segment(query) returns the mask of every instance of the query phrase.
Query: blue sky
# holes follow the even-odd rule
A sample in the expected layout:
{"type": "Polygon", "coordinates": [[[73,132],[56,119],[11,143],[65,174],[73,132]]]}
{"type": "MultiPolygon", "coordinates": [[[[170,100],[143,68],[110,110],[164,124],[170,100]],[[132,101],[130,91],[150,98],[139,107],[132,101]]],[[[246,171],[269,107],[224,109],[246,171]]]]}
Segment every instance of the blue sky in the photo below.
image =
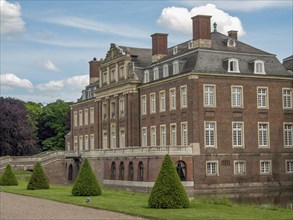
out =
{"type": "Polygon", "coordinates": [[[238,30],[239,40],[270,53],[276,54],[281,63],[284,58],[293,54],[292,37],[293,3],[289,0],[257,0],[251,1],[247,0],[223,1],[186,1],[182,0],[172,1],[85,1],[65,1],[21,0],[17,1],[7,0],[1,0],[1,65],[0,69],[1,79],[1,96],[18,98],[27,101],[46,103],[54,102],[57,98],[69,101],[75,101],[81,96],[81,91],[88,82],[88,63],[93,57],[104,58],[111,43],[126,46],[146,48],[151,48],[151,34],[158,32],[168,33],[168,47],[172,46],[192,38],[191,31],[191,16],[198,14],[208,14],[213,16],[212,21],[218,22],[218,30],[226,35],[228,30],[238,30]]]}

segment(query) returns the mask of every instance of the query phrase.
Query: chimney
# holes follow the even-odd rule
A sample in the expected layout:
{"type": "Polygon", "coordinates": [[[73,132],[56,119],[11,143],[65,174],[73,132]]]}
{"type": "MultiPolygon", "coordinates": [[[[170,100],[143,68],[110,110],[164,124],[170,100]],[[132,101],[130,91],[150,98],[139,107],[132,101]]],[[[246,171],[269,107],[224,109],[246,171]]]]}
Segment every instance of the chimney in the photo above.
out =
{"type": "Polygon", "coordinates": [[[199,48],[211,48],[211,24],[210,22],[211,16],[203,15],[198,15],[191,18],[193,22],[192,21],[193,29],[193,35],[194,47],[199,48]]]}
{"type": "Polygon", "coordinates": [[[231,30],[229,31],[228,32],[228,36],[236,40],[238,40],[237,32],[239,31],[231,30]]]}
{"type": "Polygon", "coordinates": [[[168,45],[167,38],[168,34],[160,33],[156,33],[152,35],[151,34],[152,40],[152,62],[156,62],[161,59],[167,55],[167,49],[168,45]]]}
{"type": "Polygon", "coordinates": [[[94,57],[92,61],[89,62],[89,76],[90,74],[89,82],[90,84],[96,82],[99,78],[99,74],[101,63],[101,61],[96,61],[98,60],[94,57]]]}

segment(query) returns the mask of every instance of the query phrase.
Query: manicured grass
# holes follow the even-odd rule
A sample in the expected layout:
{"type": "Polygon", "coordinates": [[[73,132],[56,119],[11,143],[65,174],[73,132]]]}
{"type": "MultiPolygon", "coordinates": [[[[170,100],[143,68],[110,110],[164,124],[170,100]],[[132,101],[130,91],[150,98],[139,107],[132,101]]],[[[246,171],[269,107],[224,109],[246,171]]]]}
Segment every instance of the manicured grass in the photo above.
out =
{"type": "Polygon", "coordinates": [[[102,209],[126,213],[131,215],[140,216],[156,219],[172,219],[176,220],[181,219],[186,220],[190,219],[207,220],[253,220],[251,219],[260,220],[283,220],[285,219],[292,220],[293,216],[293,212],[289,210],[276,208],[265,208],[257,206],[247,205],[240,205],[234,204],[225,199],[220,200],[210,199],[198,199],[192,200],[190,208],[186,209],[154,209],[148,208],[148,194],[140,193],[135,193],[127,191],[122,191],[104,188],[101,196],[91,197],[91,202],[87,204],[85,201],[87,197],[75,197],[71,195],[71,190],[72,186],[58,186],[50,185],[50,189],[46,190],[26,190],[27,182],[23,181],[19,181],[19,186],[2,186],[1,191],[43,198],[62,202],[102,209]]]}

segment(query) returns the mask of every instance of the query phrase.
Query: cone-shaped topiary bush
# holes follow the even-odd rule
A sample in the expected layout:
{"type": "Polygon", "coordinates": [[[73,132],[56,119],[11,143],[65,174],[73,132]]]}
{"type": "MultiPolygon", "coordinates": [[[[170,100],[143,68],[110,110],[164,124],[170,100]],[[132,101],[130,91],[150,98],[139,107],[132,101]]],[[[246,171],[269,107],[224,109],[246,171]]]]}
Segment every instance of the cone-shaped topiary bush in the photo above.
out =
{"type": "Polygon", "coordinates": [[[7,165],[1,179],[1,185],[6,186],[18,185],[18,181],[10,165],[7,165]]]}
{"type": "Polygon", "coordinates": [[[188,208],[190,204],[187,194],[180,180],[174,165],[169,155],[166,155],[160,169],[160,172],[158,176],[154,186],[149,197],[148,204],[149,208],[188,208]]]}
{"type": "Polygon", "coordinates": [[[76,180],[72,189],[72,195],[75,196],[96,196],[101,195],[102,191],[98,181],[94,173],[93,172],[91,167],[87,159],[85,159],[83,163],[83,165],[76,180]]]}
{"type": "Polygon", "coordinates": [[[49,187],[48,178],[44,172],[42,167],[40,163],[41,162],[37,162],[35,166],[34,167],[33,172],[30,179],[28,184],[27,187],[28,190],[48,189],[49,189],[49,187]]]}

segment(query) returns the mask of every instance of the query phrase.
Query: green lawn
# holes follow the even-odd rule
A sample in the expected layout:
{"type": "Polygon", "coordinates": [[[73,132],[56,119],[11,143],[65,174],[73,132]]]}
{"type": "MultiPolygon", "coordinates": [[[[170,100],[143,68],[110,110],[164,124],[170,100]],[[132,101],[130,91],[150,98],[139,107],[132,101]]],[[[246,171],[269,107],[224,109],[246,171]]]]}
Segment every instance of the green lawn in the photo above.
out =
{"type": "Polygon", "coordinates": [[[265,208],[257,206],[247,205],[239,205],[228,202],[226,199],[219,200],[209,199],[196,199],[191,201],[191,207],[187,209],[151,209],[147,207],[148,194],[140,193],[135,193],[127,191],[108,189],[103,189],[103,192],[101,196],[91,197],[91,202],[87,205],[85,201],[86,197],[75,197],[71,195],[71,186],[50,186],[50,190],[26,190],[26,182],[21,180],[19,186],[2,186],[1,191],[37,197],[85,206],[89,206],[94,208],[115,211],[137,216],[141,216],[156,219],[172,219],[176,220],[180,219],[205,220],[239,220],[249,220],[253,219],[258,220],[273,220],[284,219],[293,220],[293,211],[276,208],[265,208]]]}

